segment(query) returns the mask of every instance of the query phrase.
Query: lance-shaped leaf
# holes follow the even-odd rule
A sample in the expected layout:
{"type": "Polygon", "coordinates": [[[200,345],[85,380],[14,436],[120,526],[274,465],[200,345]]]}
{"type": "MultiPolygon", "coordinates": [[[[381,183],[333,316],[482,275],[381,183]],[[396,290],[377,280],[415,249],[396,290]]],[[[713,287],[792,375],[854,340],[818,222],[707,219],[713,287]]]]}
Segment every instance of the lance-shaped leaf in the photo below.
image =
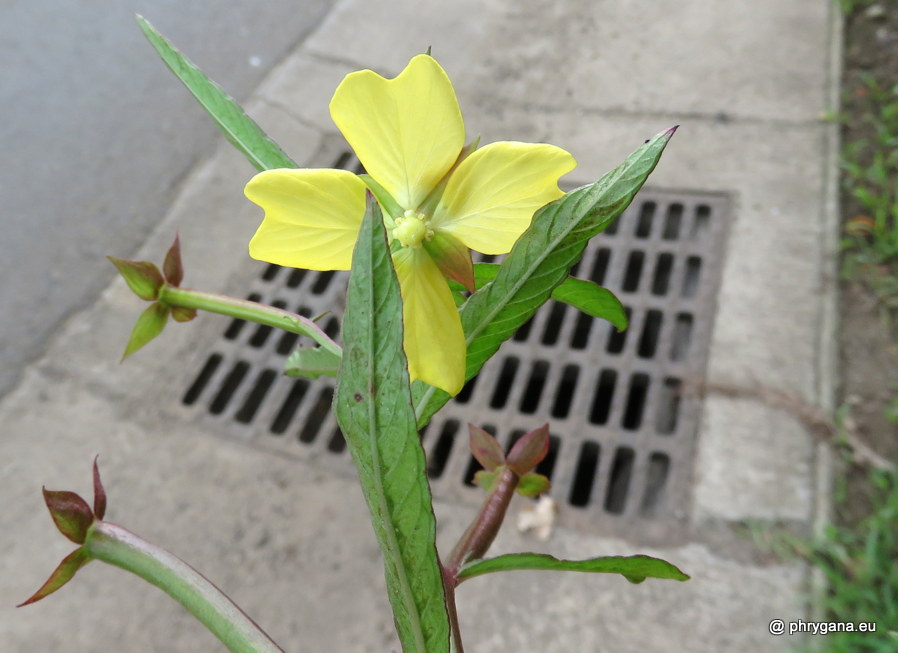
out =
{"type": "Polygon", "coordinates": [[[176,306],[171,308],[171,315],[174,320],[182,323],[192,321],[197,315],[197,310],[193,308],[188,308],[176,306]]]}
{"type": "Polygon", "coordinates": [[[488,471],[492,471],[501,465],[505,464],[505,455],[499,442],[493,435],[481,428],[473,424],[469,423],[469,445],[472,453],[476,460],[488,471]]]}
{"type": "Polygon", "coordinates": [[[101,520],[104,518],[107,504],[107,496],[100,475],[98,465],[98,456],[96,456],[93,465],[93,485],[94,495],[93,512],[96,519],[101,520]]]}
{"type": "Polygon", "coordinates": [[[478,486],[487,491],[490,491],[494,486],[501,470],[493,471],[480,470],[475,473],[474,479],[474,483],[478,486]]]}
{"type": "Polygon", "coordinates": [[[170,309],[159,302],[155,302],[141,313],[133,329],[123,355],[122,360],[126,358],[144,346],[161,333],[165,327],[170,309]]]}
{"type": "Polygon", "coordinates": [[[622,575],[632,583],[640,583],[647,578],[668,579],[684,581],[690,577],[670,563],[660,559],[644,555],[600,557],[581,561],[561,560],[549,555],[532,553],[521,553],[504,555],[467,564],[458,573],[459,581],[492,572],[522,570],[572,571],[594,573],[609,573],[622,575]]]}
{"type": "Polygon", "coordinates": [[[548,424],[543,425],[525,434],[517,440],[507,455],[508,466],[519,476],[524,476],[539,464],[548,454],[550,443],[550,438],[548,424]]]}
{"type": "Polygon", "coordinates": [[[515,490],[520,495],[531,498],[535,498],[547,491],[551,488],[551,483],[547,477],[541,474],[535,473],[530,473],[521,477],[515,490]]]}
{"type": "Polygon", "coordinates": [[[435,545],[435,523],[423,452],[416,429],[403,343],[401,296],[379,207],[369,194],[367,208],[353,256],[343,324],[344,351],[334,402],[336,415],[357,468],[376,534],[384,556],[388,593],[404,652],[447,653],[449,645],[449,623],[439,562],[435,545]]]}
{"type": "Polygon", "coordinates": [[[385,222],[390,223],[396,217],[403,215],[403,209],[393,198],[388,191],[368,174],[361,174],[359,177],[373,194],[382,208],[384,215],[385,222]]]}
{"type": "Polygon", "coordinates": [[[314,348],[299,348],[289,355],[285,363],[284,371],[287,376],[294,377],[303,377],[315,379],[321,376],[336,376],[341,362],[341,356],[333,352],[319,347],[314,348]]]}
{"type": "MultiPolygon", "coordinates": [[[[530,498],[534,498],[547,491],[551,488],[551,483],[548,478],[541,474],[535,473],[529,473],[519,478],[514,491],[521,495],[530,498]]],[[[480,470],[475,473],[474,480],[475,485],[489,492],[495,485],[501,472],[501,469],[493,471],[480,470]]]]}
{"type": "Polygon", "coordinates": [[[74,492],[66,491],[49,491],[44,488],[43,493],[46,504],[54,522],[61,533],[76,544],[83,544],[85,540],[88,529],[95,520],[94,514],[87,502],[74,492]]]}
{"type": "Polygon", "coordinates": [[[179,235],[176,235],[172,244],[166,254],[163,265],[163,272],[166,282],[174,286],[180,286],[183,279],[184,273],[180,249],[179,235]]]}
{"type": "Polygon", "coordinates": [[[146,37],[172,72],[179,78],[212,118],[230,142],[259,170],[278,168],[296,168],[296,164],[263,131],[254,121],[247,116],[241,107],[216,84],[207,78],[196,66],[167,40],[147,21],[141,16],[137,16],[138,22],[146,37]]]}
{"type": "Polygon", "coordinates": [[[620,331],[626,330],[628,326],[628,319],[624,307],[618,298],[608,289],[600,286],[591,281],[569,277],[553,291],[552,298],[567,304],[592,317],[607,320],[620,331]]]}
{"type": "MultiPolygon", "coordinates": [[[[624,307],[618,298],[609,290],[593,282],[568,276],[551,292],[551,298],[569,305],[594,318],[607,320],[620,331],[627,330],[628,320],[624,307]]],[[[487,263],[478,263],[474,265],[475,283],[478,290],[496,278],[500,265],[487,263]]]]}
{"type": "Polygon", "coordinates": [[[109,256],[108,259],[114,264],[129,287],[139,298],[149,301],[156,300],[164,283],[163,277],[156,266],[152,263],[143,261],[130,261],[109,256]]]}
{"type": "MultiPolygon", "coordinates": [[[[552,291],[567,277],[570,269],[580,258],[590,238],[601,232],[626,209],[655,166],[676,128],[671,128],[649,140],[630,155],[625,161],[594,184],[573,191],[539,210],[528,229],[518,240],[501,265],[494,281],[470,297],[460,311],[467,347],[466,380],[472,378],[505,340],[511,337],[551,295],[552,291]]],[[[450,394],[416,381],[413,394],[419,426],[425,425],[433,414],[449,400],[450,394]]]]}
{"type": "Polygon", "coordinates": [[[444,233],[436,233],[430,241],[425,241],[424,246],[440,270],[444,277],[461,284],[468,290],[473,292],[475,288],[474,272],[470,250],[454,237],[444,233]]]}
{"type": "Polygon", "coordinates": [[[55,592],[62,587],[74,577],[75,573],[92,559],[87,551],[84,547],[80,547],[63,559],[43,585],[30,597],[23,602],[17,605],[17,607],[22,607],[36,602],[55,592]]]}

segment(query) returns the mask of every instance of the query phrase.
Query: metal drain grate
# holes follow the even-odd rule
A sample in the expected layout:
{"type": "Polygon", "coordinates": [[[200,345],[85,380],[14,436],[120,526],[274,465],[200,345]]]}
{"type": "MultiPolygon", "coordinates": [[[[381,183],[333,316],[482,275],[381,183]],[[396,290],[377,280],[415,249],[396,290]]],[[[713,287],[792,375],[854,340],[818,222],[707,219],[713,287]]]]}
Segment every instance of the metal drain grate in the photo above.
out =
{"type": "MultiPolygon", "coordinates": [[[[422,433],[435,496],[478,504],[483,494],[471,485],[477,466],[467,449],[467,422],[474,422],[494,434],[508,448],[525,432],[547,421],[551,425],[551,451],[538,470],[552,478],[552,497],[560,504],[559,523],[590,531],[609,533],[650,542],[677,540],[683,535],[689,504],[700,400],[680,392],[684,382],[703,378],[713,320],[728,214],[728,201],[721,195],[643,191],[613,227],[592,241],[574,272],[614,291],[626,306],[631,327],[622,333],[563,304],[550,301],[530,320],[433,420],[422,433]]],[[[299,342],[297,336],[236,320],[229,325],[182,396],[182,403],[200,419],[214,421],[217,430],[293,455],[311,458],[336,469],[349,470],[344,441],[330,410],[334,379],[290,379],[280,374],[284,360],[299,342]]],[[[338,335],[348,273],[293,270],[267,264],[253,283],[249,298],[312,316],[331,311],[319,323],[332,338],[338,335]]],[[[336,151],[324,164],[358,171],[358,163],[347,153],[336,151]]]]}

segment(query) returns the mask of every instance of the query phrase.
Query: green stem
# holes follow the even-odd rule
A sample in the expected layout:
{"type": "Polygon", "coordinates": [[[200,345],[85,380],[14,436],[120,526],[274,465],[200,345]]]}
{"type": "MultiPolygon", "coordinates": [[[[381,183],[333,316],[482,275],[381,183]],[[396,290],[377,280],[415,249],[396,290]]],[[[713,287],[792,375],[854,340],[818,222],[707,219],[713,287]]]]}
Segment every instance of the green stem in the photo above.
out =
{"type": "Polygon", "coordinates": [[[164,305],[196,309],[220,314],[278,328],[293,333],[310,337],[325,349],[338,355],[342,355],[342,348],[311,320],[295,313],[256,302],[190,289],[165,285],[160,290],[159,299],[164,305]]]}
{"type": "Polygon", "coordinates": [[[284,653],[257,624],[212,583],[185,562],[168,552],[140,538],[133,533],[112,523],[97,521],[89,529],[84,546],[91,557],[122,568],[135,574],[163,590],[180,603],[226,645],[231,653],[284,653]]]}

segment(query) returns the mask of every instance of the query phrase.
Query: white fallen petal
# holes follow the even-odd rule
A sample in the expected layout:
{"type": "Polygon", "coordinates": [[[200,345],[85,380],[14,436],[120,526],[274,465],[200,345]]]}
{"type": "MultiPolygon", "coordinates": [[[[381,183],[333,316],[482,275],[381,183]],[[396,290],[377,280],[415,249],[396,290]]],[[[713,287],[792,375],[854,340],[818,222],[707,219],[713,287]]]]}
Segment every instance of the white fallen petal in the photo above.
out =
{"type": "Polygon", "coordinates": [[[539,541],[546,541],[551,537],[557,511],[557,504],[547,495],[542,495],[537,501],[523,508],[518,514],[517,525],[518,530],[522,532],[532,531],[539,541]]]}

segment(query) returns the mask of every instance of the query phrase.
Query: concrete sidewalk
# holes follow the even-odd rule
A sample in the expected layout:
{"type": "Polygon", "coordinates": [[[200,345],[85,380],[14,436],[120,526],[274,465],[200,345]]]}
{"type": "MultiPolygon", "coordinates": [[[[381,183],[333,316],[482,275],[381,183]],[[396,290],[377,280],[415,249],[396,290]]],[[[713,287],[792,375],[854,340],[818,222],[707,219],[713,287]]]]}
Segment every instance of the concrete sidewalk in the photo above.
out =
{"type": "MultiPolygon", "coordinates": [[[[810,570],[798,561],[773,559],[734,533],[740,524],[783,525],[807,533],[826,514],[826,457],[798,418],[753,398],[752,387],[796,393],[813,405],[831,409],[834,379],[835,125],[819,120],[835,104],[839,53],[836,8],[813,0],[722,3],[706,1],[599,3],[587,0],[424,3],[407,0],[341,0],[324,23],[269,76],[248,106],[254,116],[298,163],[313,160],[325,136],[335,131],[327,112],[329,97],[346,72],[368,67],[391,76],[429,45],[456,85],[470,137],[550,142],[570,150],[578,160],[577,180],[597,179],[648,137],[675,123],[682,125],[649,183],[654,187],[727,193],[735,203],[708,369],[708,383],[749,389],[741,398],[710,393],[705,400],[687,542],[661,548],[559,528],[545,544],[506,528],[492,552],[540,550],[562,557],[647,553],[664,557],[693,575],[688,584],[650,580],[636,587],[617,577],[516,573],[472,581],[458,595],[468,653],[515,650],[746,652],[788,651],[802,644],[796,637],[769,635],[769,621],[809,619],[810,570]]],[[[121,283],[113,283],[97,304],[72,318],[47,353],[0,406],[4,523],[0,544],[0,649],[7,651],[219,651],[220,645],[166,596],[115,569],[92,564],[56,596],[19,612],[10,607],[33,591],[72,546],[55,532],[41,502],[40,485],[89,493],[90,460],[99,452],[111,505],[107,516],[187,559],[226,591],[288,651],[386,651],[396,647],[377,548],[354,482],[310,464],[219,437],[201,423],[185,419],[175,397],[195,372],[202,341],[218,337],[227,321],[207,314],[189,325],[170,325],[160,341],[121,366],[116,363],[141,305],[121,283]]],[[[214,157],[195,168],[176,203],[139,255],[159,262],[176,228],[181,233],[189,286],[241,295],[258,264],[246,258],[246,245],[258,222],[258,211],[241,194],[253,169],[225,143],[214,157]]],[[[438,502],[440,549],[450,546],[472,516],[467,506],[438,502]]]]}

